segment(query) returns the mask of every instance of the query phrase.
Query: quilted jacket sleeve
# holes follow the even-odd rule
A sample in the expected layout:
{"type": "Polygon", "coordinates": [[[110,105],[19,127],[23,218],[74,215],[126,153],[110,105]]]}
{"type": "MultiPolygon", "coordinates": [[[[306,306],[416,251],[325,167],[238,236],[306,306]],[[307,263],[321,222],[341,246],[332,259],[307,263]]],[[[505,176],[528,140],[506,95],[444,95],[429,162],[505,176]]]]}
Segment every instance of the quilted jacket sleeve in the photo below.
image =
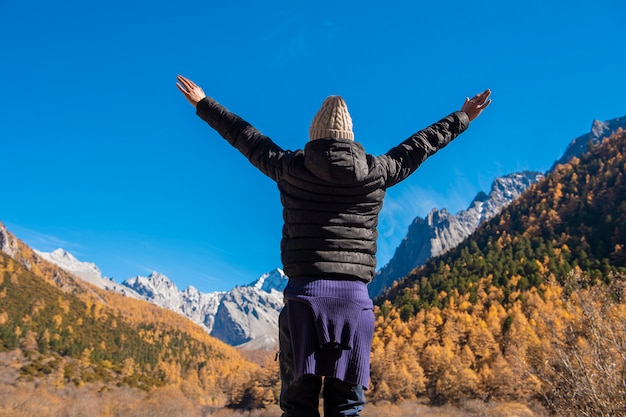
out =
{"type": "Polygon", "coordinates": [[[405,179],[410,175],[429,157],[444,147],[460,134],[468,128],[469,124],[469,118],[463,111],[457,111],[442,119],[436,123],[416,133],[397,146],[388,151],[385,155],[378,158],[387,169],[386,189],[405,179]]]}
{"type": "Polygon", "coordinates": [[[256,167],[266,175],[276,181],[279,176],[281,158],[290,153],[282,149],[266,136],[240,117],[231,112],[211,98],[206,97],[197,104],[196,114],[212,127],[225,139],[238,150],[256,167]]]}

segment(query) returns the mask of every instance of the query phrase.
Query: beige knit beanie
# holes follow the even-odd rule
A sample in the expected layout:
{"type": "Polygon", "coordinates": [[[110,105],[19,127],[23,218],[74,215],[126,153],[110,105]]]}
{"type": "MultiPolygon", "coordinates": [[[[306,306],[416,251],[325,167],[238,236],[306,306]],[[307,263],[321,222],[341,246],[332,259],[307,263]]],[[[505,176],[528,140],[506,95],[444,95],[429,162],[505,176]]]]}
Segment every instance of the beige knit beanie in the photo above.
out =
{"type": "Polygon", "coordinates": [[[329,96],[324,101],[320,109],[314,117],[309,130],[309,139],[312,140],[324,138],[333,138],[354,140],[354,135],[352,129],[352,120],[347,108],[346,104],[342,97],[338,96],[329,96]]]}

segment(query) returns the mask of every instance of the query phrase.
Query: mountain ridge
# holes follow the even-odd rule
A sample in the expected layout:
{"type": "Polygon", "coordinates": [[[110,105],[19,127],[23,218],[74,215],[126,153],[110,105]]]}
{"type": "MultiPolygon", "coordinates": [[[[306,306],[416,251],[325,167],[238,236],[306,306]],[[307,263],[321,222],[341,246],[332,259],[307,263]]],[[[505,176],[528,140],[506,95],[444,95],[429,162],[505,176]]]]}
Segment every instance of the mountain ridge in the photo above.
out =
{"type": "Polygon", "coordinates": [[[258,279],[244,286],[237,286],[229,291],[202,293],[191,285],[181,292],[167,276],[154,272],[147,277],[139,276],[123,281],[122,285],[131,289],[144,298],[156,304],[179,313],[204,327],[209,334],[232,345],[246,349],[260,348],[273,349],[278,345],[275,336],[269,336],[277,326],[279,312],[283,305],[282,292],[286,285],[287,279],[282,270],[277,269],[261,275],[258,279]]]}
{"type": "MultiPolygon", "coordinates": [[[[229,291],[220,291],[203,293],[191,285],[181,291],[169,277],[155,271],[147,276],[136,276],[125,280],[118,284],[112,280],[103,277],[99,268],[93,263],[81,261],[63,249],[59,248],[51,252],[34,251],[38,256],[51,262],[68,272],[102,289],[150,302],[156,305],[178,313],[204,328],[207,333],[233,346],[246,350],[272,350],[278,346],[277,336],[278,316],[283,304],[282,291],[286,287],[287,279],[280,267],[268,272],[246,285],[235,287],[229,291]]],[[[0,229],[0,240],[5,235],[0,229]]]]}

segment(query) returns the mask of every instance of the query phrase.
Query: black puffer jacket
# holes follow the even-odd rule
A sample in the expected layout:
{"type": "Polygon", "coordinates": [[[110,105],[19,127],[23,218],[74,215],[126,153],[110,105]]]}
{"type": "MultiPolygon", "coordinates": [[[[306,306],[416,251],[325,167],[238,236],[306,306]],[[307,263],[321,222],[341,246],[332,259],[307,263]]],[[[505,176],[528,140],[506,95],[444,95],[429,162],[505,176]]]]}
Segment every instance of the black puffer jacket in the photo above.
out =
{"type": "Polygon", "coordinates": [[[373,278],[376,266],[376,248],[378,216],[381,209],[386,189],[407,178],[428,157],[446,145],[468,127],[469,119],[464,112],[456,112],[425,129],[418,132],[385,154],[377,157],[367,154],[359,143],[343,139],[319,139],[308,142],[303,150],[293,151],[284,150],[245,121],[210,98],[206,98],[197,104],[197,114],[244,155],[262,172],[277,182],[282,202],[284,223],[281,246],[281,255],[285,274],[290,278],[322,276],[331,279],[358,279],[368,283],[373,278]]]}

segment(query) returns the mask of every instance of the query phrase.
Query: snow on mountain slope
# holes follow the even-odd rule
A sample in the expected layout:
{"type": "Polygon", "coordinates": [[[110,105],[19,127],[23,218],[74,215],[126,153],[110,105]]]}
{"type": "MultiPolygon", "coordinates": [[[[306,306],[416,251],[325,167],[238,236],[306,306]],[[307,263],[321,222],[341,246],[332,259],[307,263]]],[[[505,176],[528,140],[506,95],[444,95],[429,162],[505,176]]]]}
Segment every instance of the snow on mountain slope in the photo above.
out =
{"type": "Polygon", "coordinates": [[[144,299],[143,297],[131,289],[117,283],[111,279],[103,277],[99,268],[93,263],[80,261],[70,253],[61,248],[49,252],[43,252],[36,250],[33,251],[46,260],[58,266],[68,272],[97,287],[107,290],[117,292],[123,295],[135,298],[144,299]]]}

